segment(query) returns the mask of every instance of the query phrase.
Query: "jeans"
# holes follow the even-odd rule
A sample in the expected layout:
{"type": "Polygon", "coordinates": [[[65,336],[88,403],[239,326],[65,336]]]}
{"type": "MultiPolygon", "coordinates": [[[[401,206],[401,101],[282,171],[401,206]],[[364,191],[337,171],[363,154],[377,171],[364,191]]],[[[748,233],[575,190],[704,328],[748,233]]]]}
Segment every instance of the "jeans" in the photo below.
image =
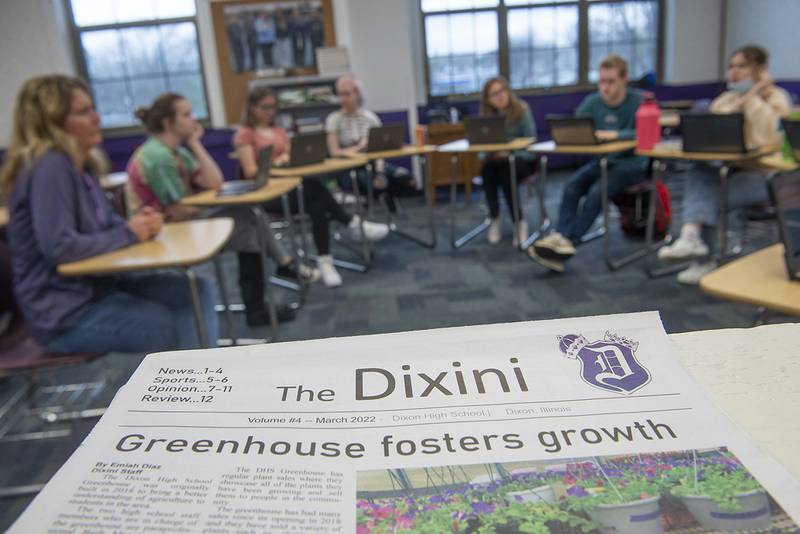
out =
{"type": "MultiPolygon", "coordinates": [[[[578,169],[568,181],[564,189],[559,214],[559,219],[556,230],[575,244],[579,243],[581,238],[589,229],[602,211],[602,206],[600,176],[601,172],[598,158],[593,160],[578,169]],[[585,200],[580,204],[581,197],[585,200]]],[[[646,180],[646,162],[637,157],[628,159],[608,161],[608,195],[609,199],[630,187],[646,180]]]]}
{"type": "MultiPolygon", "coordinates": [[[[102,293],[79,318],[77,324],[50,342],[47,347],[48,351],[55,353],[112,352],[147,353],[200,347],[188,283],[185,277],[176,273],[160,272],[151,274],[134,274],[121,277],[110,291],[102,293]]],[[[218,337],[218,327],[211,284],[207,280],[197,277],[197,284],[201,307],[210,344],[214,346],[218,337]]]]}
{"type": "MultiPolygon", "coordinates": [[[[498,187],[502,189],[511,213],[512,209],[511,183],[509,162],[507,158],[486,159],[481,170],[484,191],[491,219],[496,219],[499,215],[500,209],[499,204],[498,187]]],[[[534,171],[535,163],[517,156],[515,163],[517,185],[523,183],[534,171]]],[[[522,213],[522,199],[518,194],[518,213],[511,216],[515,223],[520,220],[522,213]]]]}
{"type": "MultiPolygon", "coordinates": [[[[712,227],[717,225],[719,214],[719,205],[720,185],[719,167],[707,164],[697,163],[689,172],[687,179],[682,211],[684,223],[699,223],[705,226],[712,227]]],[[[728,174],[728,186],[727,205],[729,210],[740,209],[747,206],[769,203],[766,175],[756,170],[740,170],[728,174]]]]}

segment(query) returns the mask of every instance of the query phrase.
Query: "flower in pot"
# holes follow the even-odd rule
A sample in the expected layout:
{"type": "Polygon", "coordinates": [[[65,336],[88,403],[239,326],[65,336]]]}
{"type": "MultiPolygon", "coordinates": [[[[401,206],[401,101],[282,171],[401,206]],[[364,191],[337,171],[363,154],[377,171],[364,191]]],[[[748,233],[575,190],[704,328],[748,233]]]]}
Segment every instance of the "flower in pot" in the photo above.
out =
{"type": "Polygon", "coordinates": [[[685,505],[701,525],[707,528],[726,531],[750,529],[763,529],[769,527],[771,520],[771,512],[766,492],[756,480],[734,459],[729,459],[728,463],[709,465],[693,469],[683,468],[678,474],[677,484],[672,489],[673,494],[679,496],[685,505]]]}
{"type": "Polygon", "coordinates": [[[565,504],[568,510],[576,512],[585,512],[594,521],[613,532],[627,532],[641,534],[660,534],[662,530],[659,502],[660,496],[660,486],[658,482],[645,477],[637,476],[626,478],[619,476],[614,479],[614,484],[603,485],[602,480],[586,480],[582,482],[593,485],[586,487],[578,483],[568,489],[565,504]]]}

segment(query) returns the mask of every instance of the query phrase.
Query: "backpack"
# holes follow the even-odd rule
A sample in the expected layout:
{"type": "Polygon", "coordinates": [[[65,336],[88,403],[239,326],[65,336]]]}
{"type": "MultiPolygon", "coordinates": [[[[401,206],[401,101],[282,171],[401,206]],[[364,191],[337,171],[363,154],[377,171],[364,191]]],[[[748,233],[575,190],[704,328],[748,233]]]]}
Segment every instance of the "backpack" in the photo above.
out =
{"type": "MultiPolygon", "coordinates": [[[[611,199],[620,211],[620,225],[623,232],[628,236],[645,237],[646,233],[651,190],[647,181],[626,190],[611,199]]],[[[669,231],[671,220],[671,207],[669,190],[661,180],[656,180],[656,193],[654,235],[654,239],[662,239],[669,231]]]]}

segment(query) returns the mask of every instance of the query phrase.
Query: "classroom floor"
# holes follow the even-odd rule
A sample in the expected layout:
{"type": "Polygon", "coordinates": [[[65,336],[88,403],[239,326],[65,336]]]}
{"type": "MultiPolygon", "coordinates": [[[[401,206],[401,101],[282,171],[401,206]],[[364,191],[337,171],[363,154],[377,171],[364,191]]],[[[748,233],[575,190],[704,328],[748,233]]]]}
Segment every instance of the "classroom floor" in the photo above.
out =
{"type": "MultiPolygon", "coordinates": [[[[503,242],[489,247],[483,234],[457,252],[450,249],[444,188],[436,212],[438,246],[432,252],[392,234],[377,246],[374,263],[366,274],[340,270],[345,285],[331,290],[319,284],[312,287],[296,320],[280,327],[280,341],[381,333],[432,328],[654,310],[660,311],[667,333],[723,328],[751,326],[755,311],[751,306],[729,304],[701,293],[698,288],[680,285],[673,276],[650,280],[644,272],[641,261],[610,273],[602,260],[602,240],[584,244],[564,275],[551,274],[511,247],[511,225],[506,216],[503,242]]],[[[68,438],[0,444],[0,485],[46,482],[89,432],[95,421],[76,424],[68,438]]],[[[108,388],[92,402],[96,406],[107,404],[137,366],[142,356],[113,354],[85,366],[58,371],[56,381],[105,376],[108,388]]],[[[426,217],[421,197],[402,198],[402,224],[424,236],[426,217]]],[[[769,223],[748,224],[744,250],[758,249],[776,239],[775,230],[769,223]]],[[[31,497],[0,499],[0,532],[6,529],[30,502],[31,497]]],[[[462,232],[483,219],[483,198],[477,191],[471,209],[461,204],[458,218],[462,232]]],[[[551,172],[546,204],[552,217],[557,213],[562,184],[568,172],[551,172]]],[[[619,254],[641,243],[622,236],[614,220],[612,240],[619,254]]],[[[239,336],[266,337],[267,328],[246,329],[242,314],[234,314],[239,336]]],[[[674,208],[679,211],[683,177],[679,172],[669,180],[674,208]]],[[[224,255],[228,291],[235,289],[235,255],[224,255]]],[[[7,380],[0,382],[0,405],[20,383],[7,380]]],[[[282,300],[294,300],[297,295],[284,289],[275,290],[282,300]]],[[[535,200],[531,200],[528,212],[530,221],[536,220],[535,200]]],[[[334,246],[334,255],[345,258],[352,253],[334,246]]],[[[676,212],[672,227],[677,230],[680,219],[676,212]]],[[[774,323],[789,319],[776,317],[774,323]]],[[[201,271],[212,275],[210,267],[201,271]]]]}

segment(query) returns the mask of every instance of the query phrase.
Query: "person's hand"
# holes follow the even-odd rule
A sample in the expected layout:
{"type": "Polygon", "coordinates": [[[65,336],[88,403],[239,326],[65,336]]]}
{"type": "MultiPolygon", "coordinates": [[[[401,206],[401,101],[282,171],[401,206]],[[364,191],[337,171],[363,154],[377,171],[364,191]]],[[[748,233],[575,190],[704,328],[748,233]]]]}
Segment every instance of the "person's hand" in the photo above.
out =
{"type": "Polygon", "coordinates": [[[142,214],[136,214],[128,220],[127,225],[130,230],[136,235],[139,241],[145,241],[151,239],[151,231],[149,217],[142,214]]]}
{"type": "Polygon", "coordinates": [[[363,138],[356,144],[354,148],[355,148],[357,152],[362,152],[366,150],[368,144],[368,140],[367,138],[363,138]]]}
{"type": "Polygon", "coordinates": [[[160,212],[146,205],[140,212],[140,213],[146,220],[149,226],[150,234],[150,238],[156,237],[160,232],[164,223],[164,217],[160,212]]]}
{"type": "Polygon", "coordinates": [[[595,133],[596,138],[601,141],[613,141],[619,139],[619,132],[614,130],[596,130],[595,133]]]}
{"type": "Polygon", "coordinates": [[[188,144],[195,143],[199,143],[204,134],[204,128],[199,122],[195,121],[194,128],[192,132],[187,141],[188,144]]]}
{"type": "Polygon", "coordinates": [[[288,164],[290,160],[290,156],[288,152],[285,152],[285,153],[275,159],[273,163],[278,166],[282,166],[288,164]]]}

